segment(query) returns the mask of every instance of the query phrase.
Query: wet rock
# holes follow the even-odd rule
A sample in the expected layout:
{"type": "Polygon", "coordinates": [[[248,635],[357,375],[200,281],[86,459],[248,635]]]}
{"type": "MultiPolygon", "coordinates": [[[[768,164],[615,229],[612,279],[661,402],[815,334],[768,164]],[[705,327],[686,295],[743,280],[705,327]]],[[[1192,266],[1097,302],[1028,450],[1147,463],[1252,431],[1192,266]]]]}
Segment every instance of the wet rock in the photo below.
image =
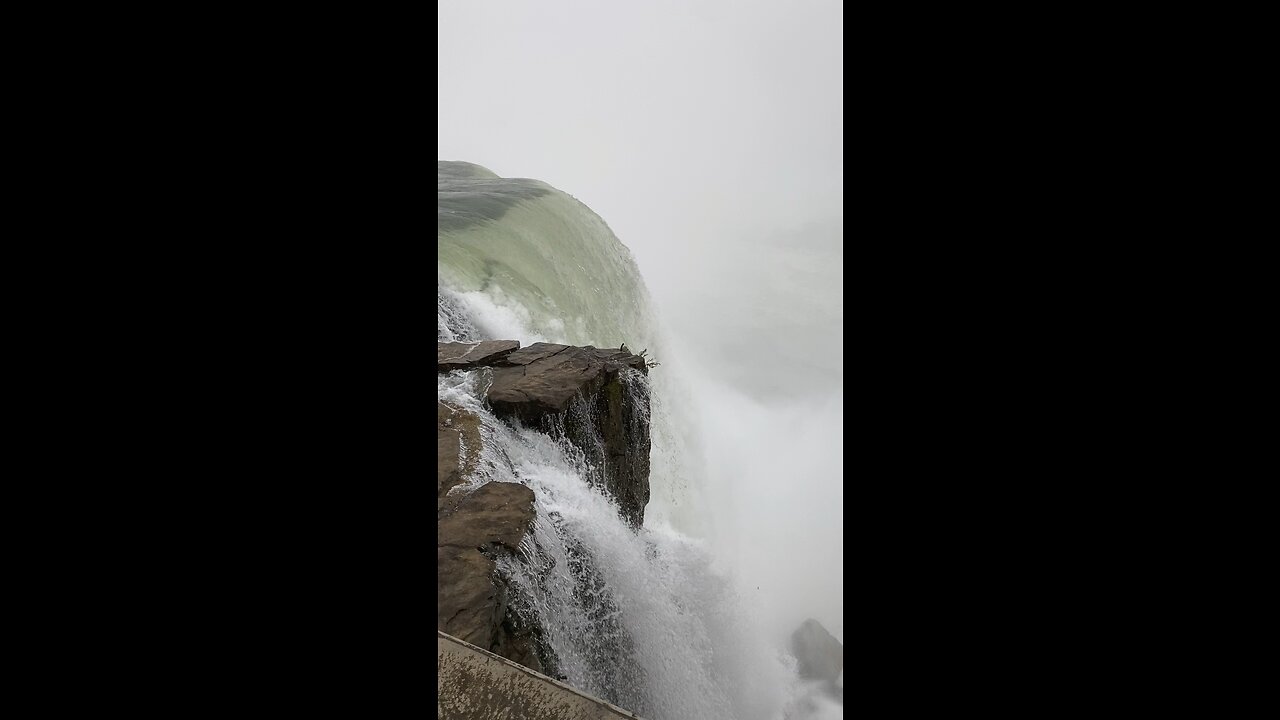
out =
{"type": "Polygon", "coordinates": [[[526,486],[514,483],[489,482],[476,490],[438,517],[438,630],[509,658],[535,670],[543,669],[533,649],[533,637],[508,610],[508,588],[495,575],[497,557],[513,554],[529,533],[535,516],[533,492],[526,486]]]}
{"type": "Polygon", "coordinates": [[[493,365],[517,350],[520,346],[519,341],[489,340],[474,343],[462,342],[438,342],[438,372],[446,372],[493,365]]]}
{"type": "Polygon", "coordinates": [[[473,414],[442,402],[438,402],[437,422],[438,428],[438,497],[442,511],[446,496],[451,489],[462,482],[475,471],[482,440],[479,431],[479,419],[473,414]]]}
{"type": "Polygon", "coordinates": [[[634,379],[648,372],[644,359],[625,350],[537,343],[508,354],[496,363],[486,397],[495,414],[511,418],[554,435],[562,434],[584,453],[589,461],[598,471],[598,480],[618,502],[622,516],[637,527],[642,524],[644,511],[650,496],[649,483],[650,458],[649,405],[648,388],[634,379]]]}
{"type": "MultiPolygon", "coordinates": [[[[489,367],[492,374],[485,397],[494,414],[566,439],[582,451],[592,469],[590,478],[616,498],[622,515],[638,528],[649,497],[649,399],[644,358],[624,350],[537,343],[521,350],[517,341],[488,341],[476,343],[438,342],[438,372],[489,367]]],[[[465,485],[477,470],[483,437],[478,416],[438,401],[438,629],[540,672],[555,669],[555,660],[541,641],[542,629],[530,618],[522,617],[522,602],[496,572],[498,558],[511,556],[530,533],[535,514],[533,491],[521,484],[490,482],[474,490],[465,485]]],[[[600,602],[598,611],[608,614],[607,604],[600,602]]]]}
{"type": "Polygon", "coordinates": [[[576,395],[588,396],[597,393],[623,366],[645,372],[644,359],[618,349],[598,349],[590,346],[578,347],[544,343],[536,343],[510,354],[496,364],[504,367],[495,368],[493,382],[488,391],[488,398],[495,410],[532,420],[550,412],[563,412],[576,395]]]}

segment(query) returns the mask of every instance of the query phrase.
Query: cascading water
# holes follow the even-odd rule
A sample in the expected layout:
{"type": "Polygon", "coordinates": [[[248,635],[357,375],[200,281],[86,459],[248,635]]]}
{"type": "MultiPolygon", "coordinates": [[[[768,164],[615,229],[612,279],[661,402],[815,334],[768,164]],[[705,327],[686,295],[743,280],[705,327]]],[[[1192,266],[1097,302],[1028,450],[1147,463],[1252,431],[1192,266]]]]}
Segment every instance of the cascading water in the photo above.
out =
{"type": "MultiPolygon", "coordinates": [[[[843,716],[837,705],[802,697],[808,690],[795,676],[795,660],[775,645],[704,537],[709,513],[699,494],[694,411],[679,404],[683,383],[678,373],[660,366],[647,376],[633,370],[623,376],[627,391],[647,394],[650,417],[631,417],[630,422],[649,422],[652,435],[651,498],[643,528],[635,529],[620,517],[616,503],[600,490],[599,468],[564,437],[506,423],[493,416],[480,399],[490,376],[487,369],[438,376],[439,398],[477,415],[483,440],[478,470],[469,487],[491,481],[524,483],[535,491],[536,515],[532,536],[515,559],[498,563],[512,590],[515,610],[537,624],[548,671],[562,675],[570,685],[626,708],[649,720],[688,718],[738,720],[843,716]]],[[[645,288],[628,250],[586,206],[538,181],[503,179],[473,164],[439,163],[438,339],[445,340],[511,339],[613,347],[623,344],[663,361],[668,350],[654,322],[645,288]]]]}

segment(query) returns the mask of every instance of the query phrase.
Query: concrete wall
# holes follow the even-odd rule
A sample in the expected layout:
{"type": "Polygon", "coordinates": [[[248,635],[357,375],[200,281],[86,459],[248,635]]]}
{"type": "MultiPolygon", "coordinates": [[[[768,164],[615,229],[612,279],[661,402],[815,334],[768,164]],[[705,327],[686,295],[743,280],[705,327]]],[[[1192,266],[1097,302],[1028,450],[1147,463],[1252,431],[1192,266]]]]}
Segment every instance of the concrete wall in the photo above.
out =
{"type": "Polygon", "coordinates": [[[442,720],[616,720],[620,718],[640,720],[632,713],[578,691],[566,685],[446,634],[438,630],[438,717],[442,720]]]}

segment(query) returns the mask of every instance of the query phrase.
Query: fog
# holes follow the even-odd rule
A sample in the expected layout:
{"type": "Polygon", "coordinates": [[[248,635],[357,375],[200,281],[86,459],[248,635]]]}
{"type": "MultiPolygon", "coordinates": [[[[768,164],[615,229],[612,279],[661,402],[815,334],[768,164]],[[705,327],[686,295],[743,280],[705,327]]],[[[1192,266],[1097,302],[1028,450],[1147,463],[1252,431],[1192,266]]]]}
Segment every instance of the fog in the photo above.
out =
{"type": "Polygon", "coordinates": [[[806,617],[815,617],[843,642],[843,16],[841,3],[831,0],[756,2],[610,2],[439,0],[438,159],[476,162],[503,176],[540,179],[576,197],[597,212],[632,251],[673,344],[655,372],[679,372],[694,391],[706,471],[707,530],[771,622],[769,632],[783,638],[806,617]]]}

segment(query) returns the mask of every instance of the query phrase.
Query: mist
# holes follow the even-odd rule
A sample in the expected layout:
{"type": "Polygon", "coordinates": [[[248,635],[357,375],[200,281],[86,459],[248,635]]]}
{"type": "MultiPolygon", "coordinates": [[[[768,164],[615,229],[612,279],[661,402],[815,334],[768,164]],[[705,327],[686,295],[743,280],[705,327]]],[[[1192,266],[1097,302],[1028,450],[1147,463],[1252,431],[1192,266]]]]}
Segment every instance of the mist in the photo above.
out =
{"type": "Polygon", "coordinates": [[[541,179],[594,209],[632,251],[671,342],[654,373],[677,372],[691,393],[698,419],[706,533],[769,623],[768,632],[780,642],[807,617],[816,618],[843,642],[843,15],[841,2],[826,0],[609,3],[443,0],[439,1],[438,159],[478,163],[503,176],[541,179]]]}

